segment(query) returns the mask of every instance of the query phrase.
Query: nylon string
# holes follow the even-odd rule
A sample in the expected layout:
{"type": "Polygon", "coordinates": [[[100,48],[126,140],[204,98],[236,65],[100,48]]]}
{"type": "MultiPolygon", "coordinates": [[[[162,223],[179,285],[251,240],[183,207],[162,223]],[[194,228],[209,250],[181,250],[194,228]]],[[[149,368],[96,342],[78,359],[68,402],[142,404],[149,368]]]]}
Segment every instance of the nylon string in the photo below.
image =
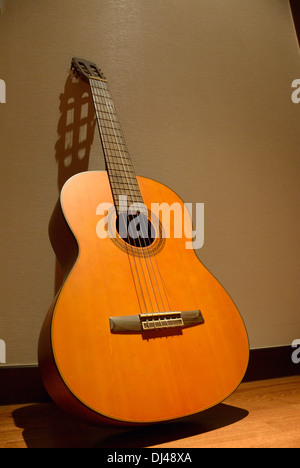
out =
{"type": "MultiPolygon", "coordinates": [[[[146,313],[149,313],[142,284],[143,283],[146,290],[151,312],[155,311],[160,312],[159,301],[165,311],[170,309],[166,292],[157,263],[154,255],[154,260],[158,274],[158,279],[155,273],[151,257],[148,251],[142,245],[139,236],[138,241],[134,240],[134,245],[140,249],[145,269],[145,274],[142,262],[141,257],[137,256],[142,278],[140,276],[136,262],[136,257],[129,239],[129,234],[127,231],[128,244],[131,249],[132,257],[137,278],[146,313]],[[164,302],[160,289],[159,282],[161,283],[165,298],[168,307],[164,307],[164,302]],[[159,298],[156,297],[155,288],[153,284],[148,266],[147,259],[151,271],[159,298]],[[153,308],[152,299],[155,303],[153,308]],[[149,282],[150,290],[148,286],[149,282]]],[[[125,178],[133,201],[137,195],[132,193],[131,183],[129,183],[130,177],[128,177],[128,167],[125,163],[123,153],[127,156],[127,164],[131,162],[121,129],[110,94],[105,81],[94,80],[98,86],[92,84],[90,79],[90,83],[93,93],[94,103],[97,115],[98,126],[104,147],[107,165],[109,166],[113,164],[109,159],[108,153],[113,150],[109,147],[112,142],[106,141],[105,134],[102,129],[100,112],[104,112],[101,108],[102,103],[97,98],[104,98],[106,110],[110,120],[111,128],[113,132],[125,178]],[[100,89],[100,96],[94,91],[100,89]],[[119,128],[116,130],[114,123],[118,124],[119,128]],[[119,148],[122,143],[123,151],[119,148]],[[114,115],[117,120],[112,120],[114,115]]],[[[148,225],[148,215],[146,221],[148,225]]]]}

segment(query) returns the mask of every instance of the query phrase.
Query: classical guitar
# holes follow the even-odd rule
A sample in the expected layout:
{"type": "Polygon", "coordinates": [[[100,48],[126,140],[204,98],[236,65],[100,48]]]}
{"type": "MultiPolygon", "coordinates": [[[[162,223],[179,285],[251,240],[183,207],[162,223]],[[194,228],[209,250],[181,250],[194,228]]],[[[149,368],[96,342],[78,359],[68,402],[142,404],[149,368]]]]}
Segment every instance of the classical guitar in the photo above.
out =
{"type": "Polygon", "coordinates": [[[186,241],[192,237],[192,224],[186,207],[180,198],[168,187],[151,179],[136,176],[129,154],[106,79],[96,65],[86,60],[73,58],[72,70],[90,85],[107,171],[89,171],[76,174],[65,183],[49,224],[50,240],[64,271],[64,281],[50,308],[41,330],[39,344],[39,363],[44,384],[50,395],[60,406],[88,422],[130,425],[148,424],[182,417],[202,411],[222,401],[232,393],[240,383],[247,368],[249,352],[248,339],[243,321],[233,301],[221,285],[199,260],[193,249],[187,248],[186,241]],[[163,216],[162,207],[176,206],[182,210],[181,223],[185,218],[185,228],[181,237],[175,230],[176,216],[163,216]]]}

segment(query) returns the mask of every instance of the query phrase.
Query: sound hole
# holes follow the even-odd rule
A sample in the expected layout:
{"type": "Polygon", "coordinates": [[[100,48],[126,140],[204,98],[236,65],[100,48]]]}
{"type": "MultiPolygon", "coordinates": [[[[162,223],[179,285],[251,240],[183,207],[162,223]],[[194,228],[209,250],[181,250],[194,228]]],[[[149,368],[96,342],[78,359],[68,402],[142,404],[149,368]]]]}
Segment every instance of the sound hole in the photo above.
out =
{"type": "Polygon", "coordinates": [[[141,248],[150,246],[154,241],[156,236],[154,226],[145,214],[138,212],[134,214],[122,213],[118,215],[116,222],[116,228],[119,235],[126,243],[132,246],[141,248]]]}

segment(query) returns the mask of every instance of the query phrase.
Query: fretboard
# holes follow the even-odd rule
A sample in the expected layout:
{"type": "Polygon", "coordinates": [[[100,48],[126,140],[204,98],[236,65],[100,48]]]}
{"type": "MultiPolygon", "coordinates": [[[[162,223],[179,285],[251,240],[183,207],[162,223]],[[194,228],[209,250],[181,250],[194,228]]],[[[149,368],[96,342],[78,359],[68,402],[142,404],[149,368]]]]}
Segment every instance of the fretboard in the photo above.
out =
{"type": "Polygon", "coordinates": [[[107,82],[103,80],[91,78],[89,81],[92,93],[97,121],[108,174],[115,206],[118,214],[122,211],[127,211],[128,207],[134,203],[143,203],[143,201],[134,170],[121,127],[112,98],[109,91],[107,82]],[[127,204],[123,202],[127,199],[127,204]]]}

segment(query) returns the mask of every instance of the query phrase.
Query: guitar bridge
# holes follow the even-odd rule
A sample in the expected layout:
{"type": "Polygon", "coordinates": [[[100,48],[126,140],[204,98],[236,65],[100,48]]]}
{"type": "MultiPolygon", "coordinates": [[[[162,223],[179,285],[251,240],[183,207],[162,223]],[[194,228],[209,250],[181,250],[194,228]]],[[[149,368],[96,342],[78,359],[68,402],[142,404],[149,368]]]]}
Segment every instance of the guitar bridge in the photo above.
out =
{"type": "Polygon", "coordinates": [[[165,328],[183,327],[184,323],[180,312],[166,312],[163,313],[140,314],[140,319],[143,330],[155,330],[165,328]]]}
{"type": "Polygon", "coordinates": [[[110,328],[112,333],[135,333],[153,331],[153,332],[161,330],[180,328],[186,328],[204,323],[204,319],[199,309],[191,311],[171,311],[136,315],[130,316],[112,317],[109,319],[110,323],[110,328]]]}

